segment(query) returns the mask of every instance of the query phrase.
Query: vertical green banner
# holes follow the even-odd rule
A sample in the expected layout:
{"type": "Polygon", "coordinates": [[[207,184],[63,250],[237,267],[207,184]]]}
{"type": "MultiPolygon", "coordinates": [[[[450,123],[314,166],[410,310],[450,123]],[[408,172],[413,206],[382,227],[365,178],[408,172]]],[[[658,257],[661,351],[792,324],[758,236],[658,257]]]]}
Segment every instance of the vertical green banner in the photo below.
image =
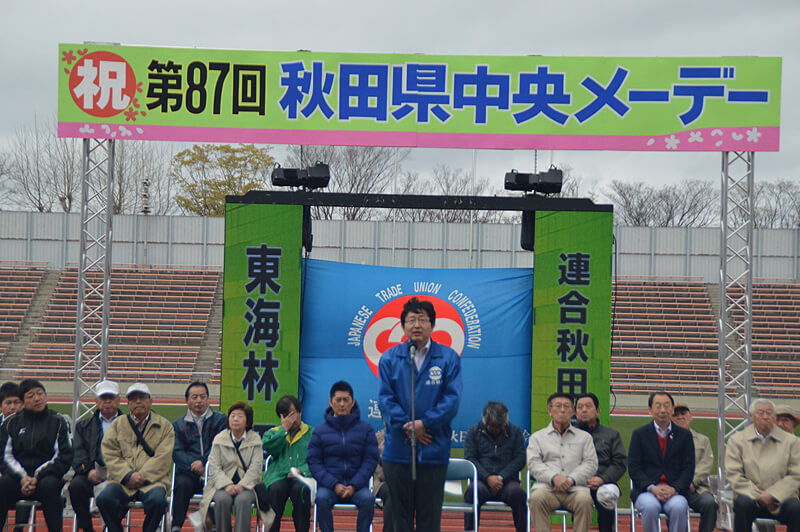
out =
{"type": "Polygon", "coordinates": [[[253,405],[256,423],[278,423],[273,404],[283,394],[298,394],[300,317],[302,205],[227,204],[226,208],[224,265],[223,345],[221,373],[221,407],[224,411],[232,402],[245,401],[253,405]]]}
{"type": "Polygon", "coordinates": [[[601,422],[608,423],[610,384],[611,312],[611,276],[613,225],[613,212],[565,212],[537,211],[535,218],[535,257],[533,295],[533,327],[531,409],[531,428],[532,432],[546,425],[550,421],[546,409],[546,399],[552,393],[559,391],[574,394],[593,391],[601,401],[601,422]]]}

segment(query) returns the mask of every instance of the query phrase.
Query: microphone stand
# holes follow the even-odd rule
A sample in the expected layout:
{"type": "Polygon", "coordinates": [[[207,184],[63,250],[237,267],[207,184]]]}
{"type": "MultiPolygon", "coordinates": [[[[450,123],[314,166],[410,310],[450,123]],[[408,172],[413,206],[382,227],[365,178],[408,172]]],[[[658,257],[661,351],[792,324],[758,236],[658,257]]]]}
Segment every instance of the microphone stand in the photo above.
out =
{"type": "MultiPolygon", "coordinates": [[[[412,425],[411,436],[411,468],[412,490],[413,490],[413,484],[416,480],[416,448],[415,407],[415,374],[416,370],[415,365],[415,358],[416,346],[413,341],[410,341],[409,351],[410,355],[411,384],[410,393],[410,411],[412,425]]],[[[413,499],[413,491],[412,492],[412,501],[413,499]]]]}

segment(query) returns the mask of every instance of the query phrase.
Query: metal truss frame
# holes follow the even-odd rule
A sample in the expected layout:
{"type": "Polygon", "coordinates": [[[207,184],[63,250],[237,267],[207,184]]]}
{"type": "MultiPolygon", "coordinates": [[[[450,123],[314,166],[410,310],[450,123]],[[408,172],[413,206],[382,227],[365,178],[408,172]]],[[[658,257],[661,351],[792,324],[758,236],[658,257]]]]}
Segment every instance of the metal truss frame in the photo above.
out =
{"type": "Polygon", "coordinates": [[[109,333],[113,199],[115,141],[111,139],[84,139],[82,161],[80,242],[78,276],[72,414],[73,425],[79,419],[93,410],[94,402],[82,402],[85,397],[94,397],[94,390],[98,382],[106,378],[108,367],[108,347],[109,333]]]}
{"type": "MultiPolygon", "coordinates": [[[[718,428],[717,453],[720,481],[720,487],[727,491],[727,480],[725,474],[725,446],[730,437],[747,427],[750,423],[748,413],[752,392],[752,302],[753,278],[754,152],[722,152],[720,286],[720,306],[718,348],[718,428]]],[[[720,496],[720,502],[730,504],[730,497],[720,496]]]]}

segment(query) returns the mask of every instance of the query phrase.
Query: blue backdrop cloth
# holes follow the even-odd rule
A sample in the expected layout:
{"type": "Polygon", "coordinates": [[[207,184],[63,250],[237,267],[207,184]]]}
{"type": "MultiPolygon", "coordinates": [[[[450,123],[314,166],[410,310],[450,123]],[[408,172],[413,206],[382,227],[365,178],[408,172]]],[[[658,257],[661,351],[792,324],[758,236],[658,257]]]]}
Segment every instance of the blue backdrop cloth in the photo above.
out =
{"type": "Polygon", "coordinates": [[[434,340],[451,347],[461,356],[463,387],[463,394],[458,414],[453,423],[453,446],[460,447],[469,426],[480,420],[482,410],[488,400],[500,400],[508,406],[511,421],[528,434],[530,429],[530,406],[533,269],[415,269],[357,265],[311,259],[305,259],[303,266],[303,283],[299,378],[304,420],[314,426],[323,423],[331,385],[338,380],[346,380],[352,385],[363,418],[378,430],[383,427],[377,400],[378,387],[377,364],[381,354],[390,347],[406,339],[399,319],[403,304],[412,296],[431,301],[436,309],[436,324],[432,336],[434,340]]]}

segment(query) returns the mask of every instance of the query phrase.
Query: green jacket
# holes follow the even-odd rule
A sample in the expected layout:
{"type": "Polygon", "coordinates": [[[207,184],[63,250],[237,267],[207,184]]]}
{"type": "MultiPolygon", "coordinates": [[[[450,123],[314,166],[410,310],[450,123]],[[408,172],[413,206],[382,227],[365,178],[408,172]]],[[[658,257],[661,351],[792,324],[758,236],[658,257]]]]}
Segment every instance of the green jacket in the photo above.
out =
{"type": "Polygon", "coordinates": [[[297,467],[305,477],[311,475],[306,459],[307,451],[313,428],[302,422],[300,429],[294,438],[290,440],[287,431],[280,425],[265,432],[262,439],[263,448],[271,458],[267,470],[263,475],[263,482],[267,488],[277,481],[288,477],[291,467],[297,467]]]}

